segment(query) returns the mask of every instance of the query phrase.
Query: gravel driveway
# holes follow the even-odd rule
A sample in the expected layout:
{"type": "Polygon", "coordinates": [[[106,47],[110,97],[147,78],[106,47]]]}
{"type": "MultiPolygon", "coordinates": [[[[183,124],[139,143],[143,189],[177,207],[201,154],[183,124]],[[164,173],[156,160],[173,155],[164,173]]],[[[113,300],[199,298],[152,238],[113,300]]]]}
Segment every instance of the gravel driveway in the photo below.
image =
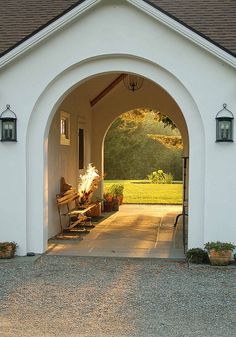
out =
{"type": "Polygon", "coordinates": [[[34,263],[0,263],[0,288],[1,302],[0,337],[7,337],[105,337],[236,337],[236,266],[222,267],[200,266],[192,265],[188,268],[185,263],[170,262],[156,259],[143,259],[43,256],[34,263]]]}

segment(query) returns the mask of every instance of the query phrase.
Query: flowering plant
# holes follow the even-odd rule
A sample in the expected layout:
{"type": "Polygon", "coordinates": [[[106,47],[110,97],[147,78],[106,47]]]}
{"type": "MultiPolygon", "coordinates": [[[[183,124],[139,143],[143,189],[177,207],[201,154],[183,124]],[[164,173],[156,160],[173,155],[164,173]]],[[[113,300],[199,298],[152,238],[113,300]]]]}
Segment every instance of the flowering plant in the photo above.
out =
{"type": "Polygon", "coordinates": [[[78,191],[79,197],[79,203],[81,204],[85,204],[89,203],[96,188],[97,189],[98,188],[98,184],[101,179],[101,178],[98,173],[98,170],[91,164],[89,164],[84,175],[80,175],[80,178],[81,182],[80,182],[78,191]]]}

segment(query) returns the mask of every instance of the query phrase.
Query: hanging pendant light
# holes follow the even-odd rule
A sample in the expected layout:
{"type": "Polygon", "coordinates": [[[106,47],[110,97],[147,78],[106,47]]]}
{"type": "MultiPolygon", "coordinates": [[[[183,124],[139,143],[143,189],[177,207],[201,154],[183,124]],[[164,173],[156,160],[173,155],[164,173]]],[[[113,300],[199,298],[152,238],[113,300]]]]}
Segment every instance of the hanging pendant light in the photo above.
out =
{"type": "Polygon", "coordinates": [[[128,75],[124,77],[123,82],[124,82],[124,86],[129,90],[133,91],[133,92],[140,89],[142,86],[144,79],[144,78],[137,75],[128,74],[128,75]]]}

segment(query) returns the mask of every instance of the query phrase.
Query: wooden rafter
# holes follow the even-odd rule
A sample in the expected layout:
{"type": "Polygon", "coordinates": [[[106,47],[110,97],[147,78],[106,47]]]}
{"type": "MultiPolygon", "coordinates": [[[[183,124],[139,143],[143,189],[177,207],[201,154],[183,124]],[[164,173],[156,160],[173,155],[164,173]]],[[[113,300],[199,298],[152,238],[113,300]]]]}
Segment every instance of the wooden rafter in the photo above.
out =
{"type": "Polygon", "coordinates": [[[92,100],[90,102],[91,107],[92,107],[97,103],[104,97],[115,87],[128,75],[123,73],[120,75],[112,82],[101,92],[92,100]]]}

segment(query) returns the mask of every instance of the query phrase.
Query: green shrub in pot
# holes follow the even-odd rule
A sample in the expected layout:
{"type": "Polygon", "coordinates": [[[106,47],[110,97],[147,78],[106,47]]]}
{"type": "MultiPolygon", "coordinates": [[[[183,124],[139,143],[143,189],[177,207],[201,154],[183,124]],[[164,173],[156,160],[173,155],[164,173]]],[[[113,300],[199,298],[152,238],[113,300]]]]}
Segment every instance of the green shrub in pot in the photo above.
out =
{"type": "Polygon", "coordinates": [[[205,249],[207,250],[210,261],[212,265],[228,265],[232,257],[232,253],[233,251],[236,247],[235,245],[231,243],[225,242],[215,241],[217,242],[207,242],[205,245],[205,249]]]}
{"type": "Polygon", "coordinates": [[[187,251],[186,256],[189,262],[198,264],[209,263],[209,260],[208,255],[206,251],[200,248],[192,248],[187,251]]]}

